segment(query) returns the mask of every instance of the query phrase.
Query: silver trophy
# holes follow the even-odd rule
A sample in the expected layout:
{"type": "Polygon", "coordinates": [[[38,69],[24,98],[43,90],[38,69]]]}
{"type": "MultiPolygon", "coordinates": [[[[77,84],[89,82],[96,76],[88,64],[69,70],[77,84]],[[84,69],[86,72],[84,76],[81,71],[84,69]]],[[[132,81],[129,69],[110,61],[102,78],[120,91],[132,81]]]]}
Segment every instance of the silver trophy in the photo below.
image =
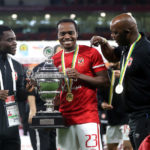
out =
{"type": "Polygon", "coordinates": [[[54,100],[56,97],[58,98],[61,91],[62,80],[64,79],[64,74],[60,72],[59,72],[58,68],[55,67],[53,63],[53,59],[51,59],[51,58],[53,54],[53,48],[51,47],[46,47],[43,51],[44,56],[47,58],[43,64],[43,66],[38,68],[37,72],[32,73],[31,78],[37,82],[37,90],[41,99],[46,102],[45,103],[46,107],[46,111],[40,111],[35,114],[37,115],[33,117],[31,127],[36,128],[58,128],[65,127],[64,122],[64,120],[60,112],[59,111],[54,109],[54,100]]]}

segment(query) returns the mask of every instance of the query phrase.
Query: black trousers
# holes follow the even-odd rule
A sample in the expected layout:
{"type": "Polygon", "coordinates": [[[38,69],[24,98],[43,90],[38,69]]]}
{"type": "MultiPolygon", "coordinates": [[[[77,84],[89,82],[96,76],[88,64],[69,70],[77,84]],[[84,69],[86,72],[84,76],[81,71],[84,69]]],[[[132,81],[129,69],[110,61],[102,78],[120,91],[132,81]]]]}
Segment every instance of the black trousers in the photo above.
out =
{"type": "Polygon", "coordinates": [[[35,129],[29,128],[29,131],[31,142],[33,149],[34,150],[39,150],[37,149],[44,150],[56,150],[56,133],[55,129],[50,130],[50,131],[46,129],[35,129]]]}
{"type": "Polygon", "coordinates": [[[150,134],[150,112],[135,112],[137,113],[133,113],[129,115],[129,122],[130,130],[129,137],[134,150],[138,150],[139,147],[141,143],[144,139],[146,136],[150,134]]]}
{"type": "Polygon", "coordinates": [[[7,128],[7,132],[6,130],[0,132],[0,150],[20,150],[21,148],[21,144],[20,140],[19,131],[18,127],[9,127],[11,128],[7,128]]]}
{"type": "Polygon", "coordinates": [[[0,138],[0,150],[21,150],[20,139],[18,138],[13,138],[9,137],[11,138],[0,138]]]}

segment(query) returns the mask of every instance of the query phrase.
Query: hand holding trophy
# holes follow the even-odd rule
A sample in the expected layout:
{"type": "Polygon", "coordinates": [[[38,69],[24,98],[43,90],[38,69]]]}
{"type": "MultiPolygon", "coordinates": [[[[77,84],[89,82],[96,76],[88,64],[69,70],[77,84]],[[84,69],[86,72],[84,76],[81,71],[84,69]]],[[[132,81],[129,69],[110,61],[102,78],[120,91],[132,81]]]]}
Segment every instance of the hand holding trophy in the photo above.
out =
{"type": "Polygon", "coordinates": [[[35,80],[33,80],[32,75],[33,73],[31,69],[28,69],[26,72],[26,78],[27,76],[26,81],[27,81],[26,85],[26,89],[28,92],[32,92],[35,88],[37,85],[35,80]]]}

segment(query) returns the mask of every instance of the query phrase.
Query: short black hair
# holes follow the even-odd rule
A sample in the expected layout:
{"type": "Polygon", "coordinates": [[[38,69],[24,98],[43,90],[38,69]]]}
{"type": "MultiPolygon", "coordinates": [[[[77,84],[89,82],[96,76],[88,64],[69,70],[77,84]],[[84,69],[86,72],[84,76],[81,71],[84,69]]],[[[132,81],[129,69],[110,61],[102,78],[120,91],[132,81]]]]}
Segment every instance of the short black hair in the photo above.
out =
{"type": "Polygon", "coordinates": [[[9,27],[4,25],[0,25],[0,39],[2,36],[4,31],[8,31],[13,30],[9,27]]]}
{"type": "Polygon", "coordinates": [[[69,22],[73,23],[77,32],[78,32],[78,28],[76,22],[74,20],[67,18],[69,19],[63,19],[59,21],[58,20],[57,27],[57,31],[58,29],[59,24],[64,23],[68,23],[69,22]]]}

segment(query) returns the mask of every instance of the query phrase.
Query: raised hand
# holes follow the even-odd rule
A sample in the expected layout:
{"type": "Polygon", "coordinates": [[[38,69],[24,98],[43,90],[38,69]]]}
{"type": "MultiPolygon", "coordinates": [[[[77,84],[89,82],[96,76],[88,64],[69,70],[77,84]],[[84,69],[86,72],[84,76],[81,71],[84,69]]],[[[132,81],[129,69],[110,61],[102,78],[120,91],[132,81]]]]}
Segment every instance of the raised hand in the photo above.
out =
{"type": "Polygon", "coordinates": [[[26,89],[28,92],[32,92],[35,88],[36,86],[37,88],[37,82],[34,80],[27,78],[26,81],[27,81],[26,85],[26,89]]]}
{"type": "Polygon", "coordinates": [[[94,46],[103,45],[107,43],[108,42],[107,39],[104,38],[100,36],[93,36],[90,41],[92,47],[93,44],[94,46]]]}

